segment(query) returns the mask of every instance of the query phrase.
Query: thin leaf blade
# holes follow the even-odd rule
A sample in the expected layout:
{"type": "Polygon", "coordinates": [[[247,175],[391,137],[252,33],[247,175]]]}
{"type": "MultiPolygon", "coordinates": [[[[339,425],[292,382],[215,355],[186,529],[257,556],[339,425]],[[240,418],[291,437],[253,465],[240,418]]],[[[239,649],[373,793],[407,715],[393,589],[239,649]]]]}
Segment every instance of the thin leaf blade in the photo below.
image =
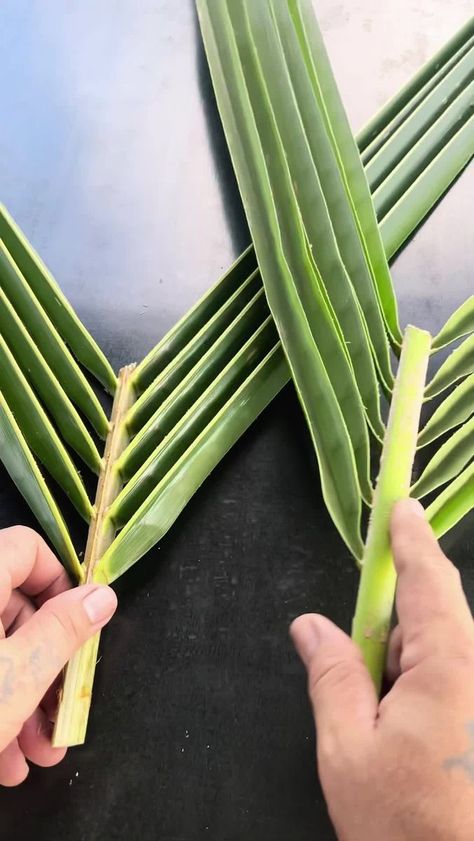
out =
{"type": "Polygon", "coordinates": [[[282,388],[287,380],[287,368],[281,346],[276,345],[208,425],[154,490],[119,534],[102,558],[96,570],[96,580],[111,582],[121,575],[160,540],[173,524],[181,511],[222,457],[282,388]]]}
{"type": "Polygon", "coordinates": [[[425,399],[429,400],[441,393],[460,379],[474,372],[474,334],[463,341],[461,345],[452,352],[435,374],[425,390],[425,399]]]}
{"type": "Polygon", "coordinates": [[[29,285],[61,335],[81,363],[113,394],[116,386],[116,377],[107,359],[85,327],[49,271],[4,206],[0,204],[0,237],[29,285]]]}
{"type": "Polygon", "coordinates": [[[0,239],[0,285],[33,338],[41,348],[42,354],[64,387],[70,397],[84,413],[99,435],[105,438],[109,427],[106,415],[98,399],[46,313],[33,293],[3,242],[0,239]]]}
{"type": "MultiPolygon", "coordinates": [[[[133,438],[129,445],[121,455],[117,466],[124,481],[128,481],[139,468],[165,435],[170,434],[190,407],[194,405],[211,386],[217,384],[222,373],[226,366],[233,364],[245,346],[254,336],[256,330],[269,319],[269,311],[262,288],[183,379],[177,385],[167,398],[160,402],[155,412],[133,438]]],[[[124,421],[129,430],[128,416],[124,421]]],[[[277,340],[275,327],[273,341],[277,340]]],[[[258,352],[264,355],[258,347],[258,352]]]]}
{"type": "Polygon", "coordinates": [[[98,474],[101,466],[101,457],[90,434],[74,406],[41,354],[36,343],[32,339],[9,300],[0,287],[0,317],[1,333],[17,362],[54,420],[64,439],[94,473],[98,474]]]}
{"type": "Polygon", "coordinates": [[[133,379],[134,386],[137,393],[141,394],[174,359],[203,327],[254,272],[258,268],[252,243],[237,259],[227,271],[172,328],[166,335],[137,366],[133,379]]]}
{"type": "Polygon", "coordinates": [[[77,581],[81,582],[83,576],[82,569],[64,521],[8,405],[0,390],[0,458],[13,481],[27,502],[41,526],[50,539],[67,569],[77,581]]]}
{"type": "Polygon", "coordinates": [[[352,210],[347,198],[345,187],[320,109],[314,95],[290,15],[285,4],[278,5],[276,13],[264,4],[247,4],[253,27],[259,32],[256,52],[281,138],[311,249],[345,338],[359,387],[373,427],[383,438],[383,428],[379,419],[378,393],[373,384],[375,373],[372,362],[367,359],[368,350],[372,352],[382,381],[387,392],[394,386],[389,354],[389,345],[381,311],[352,210]]]}
{"type": "Polygon", "coordinates": [[[440,448],[428,463],[420,477],[411,488],[411,495],[420,499],[458,475],[474,456],[474,418],[462,425],[440,448]]]}
{"type": "Polygon", "coordinates": [[[387,328],[395,344],[400,345],[402,338],[398,317],[397,305],[389,270],[367,181],[358,150],[339,93],[329,60],[310,0],[287,0],[310,74],[312,78],[315,93],[325,114],[329,135],[340,163],[340,169],[346,185],[347,196],[352,206],[387,328]]]}
{"type": "Polygon", "coordinates": [[[404,193],[425,170],[436,156],[449,142],[463,126],[474,112],[474,82],[467,87],[463,89],[446,110],[442,112],[438,119],[422,134],[416,143],[412,145],[396,165],[388,170],[385,177],[373,194],[373,200],[379,222],[383,219],[404,193]]]}
{"type": "Polygon", "coordinates": [[[403,88],[378,111],[357,136],[358,143],[362,159],[365,163],[383,145],[387,143],[394,131],[398,128],[420,103],[425,100],[427,95],[444,77],[472,45],[474,40],[474,17],[471,17],[414,75],[403,88]]]}
{"type": "Polygon", "coordinates": [[[471,48],[453,67],[441,82],[431,92],[427,97],[393,135],[389,155],[383,154],[381,150],[373,156],[366,166],[367,175],[375,187],[379,186],[384,180],[392,169],[429,129],[458,96],[459,92],[468,87],[474,76],[474,48],[471,48]]]}
{"type": "Polygon", "coordinates": [[[471,295],[465,302],[461,304],[455,312],[450,317],[433,341],[433,350],[436,351],[442,349],[452,342],[469,334],[474,331],[474,295],[471,295]]]}
{"type": "Polygon", "coordinates": [[[441,493],[427,509],[426,513],[434,532],[438,538],[446,533],[474,508],[474,461],[441,493]]]}
{"type": "MultiPolygon", "coordinates": [[[[261,81],[256,91],[251,79],[246,82],[254,102],[254,114],[259,108],[259,102],[266,102],[270,119],[265,123],[260,120],[262,144],[267,156],[267,167],[278,213],[280,205],[275,181],[278,176],[276,170],[285,168],[288,174],[288,184],[293,184],[293,196],[317,271],[337,328],[352,365],[355,379],[371,426],[377,436],[383,438],[384,428],[380,413],[380,399],[374,358],[375,354],[367,323],[354,287],[342,258],[341,243],[336,236],[336,221],[352,218],[331,146],[327,138],[323,121],[316,107],[311,125],[311,141],[303,120],[301,106],[297,97],[275,18],[264,4],[247,4],[248,27],[239,40],[250,43],[249,57],[242,53],[244,67],[250,59],[253,63],[252,75],[261,81]],[[280,156],[273,152],[274,144],[280,149],[280,156]]],[[[389,345],[384,333],[387,389],[394,383],[388,356],[389,345]]],[[[292,72],[306,76],[304,62],[298,66],[296,62],[292,72]]],[[[286,30],[282,36],[287,41],[286,30]]],[[[341,226],[347,230],[349,224],[341,226]]]]}
{"type": "Polygon", "coordinates": [[[247,305],[261,289],[261,282],[258,270],[254,270],[228,298],[209,320],[205,321],[203,325],[161,371],[135,402],[128,414],[126,423],[130,434],[134,434],[142,428],[161,404],[174,390],[183,378],[188,374],[247,305]]]}
{"type": "MultiPolygon", "coordinates": [[[[361,502],[354,452],[343,415],[294,284],[294,278],[282,253],[282,243],[264,158],[249,103],[245,95],[246,87],[227,9],[221,4],[201,0],[198,4],[201,27],[222,118],[248,218],[264,283],[265,277],[278,279],[278,288],[266,286],[267,297],[284,346],[292,348],[290,364],[317,452],[324,496],[335,523],[343,537],[356,555],[361,552],[360,523],[361,502]],[[333,451],[337,438],[337,460],[327,459],[327,453],[333,451]]],[[[311,264],[303,259],[304,277],[311,276],[311,264]]],[[[319,289],[316,277],[310,293],[319,289]]]]}
{"type": "Polygon", "coordinates": [[[383,228],[382,238],[385,250],[389,259],[394,256],[400,247],[416,229],[421,219],[429,213],[457,177],[470,162],[474,154],[474,117],[471,117],[461,128],[423,171],[382,220],[383,228]]]}
{"type": "Polygon", "coordinates": [[[443,434],[467,420],[474,414],[474,374],[471,374],[445,398],[435,411],[419,434],[418,443],[419,448],[426,446],[443,434]]]}
{"type": "Polygon", "coordinates": [[[92,515],[92,506],[78,472],[49,420],[10,351],[4,339],[0,335],[0,388],[11,409],[28,445],[65,492],[82,517],[89,523],[92,515]]]}
{"type": "Polygon", "coordinates": [[[129,479],[121,493],[114,502],[107,514],[117,528],[124,526],[133,514],[180,457],[218,413],[251,374],[266,357],[271,370],[274,363],[273,358],[268,355],[279,339],[270,314],[265,321],[174,426],[170,429],[155,427],[155,433],[145,454],[149,452],[149,456],[139,466],[135,475],[131,475],[131,462],[130,455],[126,450],[115,466],[123,479],[129,479]]]}

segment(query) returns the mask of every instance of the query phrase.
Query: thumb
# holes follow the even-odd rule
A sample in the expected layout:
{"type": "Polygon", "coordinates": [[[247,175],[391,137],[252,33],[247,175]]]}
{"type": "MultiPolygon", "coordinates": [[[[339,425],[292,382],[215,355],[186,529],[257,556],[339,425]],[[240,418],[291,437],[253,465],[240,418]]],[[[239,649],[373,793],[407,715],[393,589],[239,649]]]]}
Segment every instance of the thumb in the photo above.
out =
{"type": "Polygon", "coordinates": [[[5,674],[0,674],[0,684],[6,697],[0,699],[8,705],[10,716],[21,726],[24,720],[31,715],[54,680],[77,649],[104,626],[112,616],[117,606],[117,599],[113,590],[107,586],[85,585],[67,591],[49,600],[36,612],[32,618],[0,645],[0,664],[5,674]]]}
{"type": "Polygon", "coordinates": [[[290,633],[298,653],[306,668],[308,675],[308,688],[318,732],[318,744],[326,737],[332,741],[336,738],[345,739],[362,730],[368,731],[372,728],[377,714],[378,702],[373,683],[367,671],[358,648],[355,644],[344,632],[325,617],[317,614],[308,614],[299,617],[292,624],[290,633]]]}

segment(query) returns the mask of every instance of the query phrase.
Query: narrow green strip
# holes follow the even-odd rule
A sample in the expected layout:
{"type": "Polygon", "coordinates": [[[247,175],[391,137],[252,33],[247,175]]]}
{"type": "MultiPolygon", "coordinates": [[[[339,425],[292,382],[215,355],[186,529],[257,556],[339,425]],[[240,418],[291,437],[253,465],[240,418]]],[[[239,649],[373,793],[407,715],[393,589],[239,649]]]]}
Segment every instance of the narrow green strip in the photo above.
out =
{"type": "Polygon", "coordinates": [[[437,351],[445,347],[452,342],[474,331],[474,295],[471,295],[467,300],[463,302],[451,316],[433,340],[432,351],[437,351]]]}
{"type": "Polygon", "coordinates": [[[472,462],[433,502],[427,509],[427,516],[437,537],[441,537],[451,529],[474,508],[474,462],[472,462]]]}
{"type": "Polygon", "coordinates": [[[363,158],[369,151],[368,146],[376,139],[379,144],[386,142],[392,131],[393,126],[397,127],[440,81],[471,45],[474,34],[474,17],[471,17],[451,39],[422,66],[403,88],[396,93],[364,127],[358,135],[358,142],[363,158]]]}
{"type": "Polygon", "coordinates": [[[4,396],[0,390],[0,458],[11,478],[28,504],[40,525],[48,536],[70,574],[78,583],[83,580],[83,571],[61,514],[45,482],[33,456],[19,428],[4,396]]]}
{"type": "Polygon", "coordinates": [[[447,482],[461,472],[464,467],[474,458],[474,418],[465,423],[451,435],[445,443],[440,447],[426,466],[419,478],[411,488],[411,496],[420,499],[447,482]]]}
{"type": "Polygon", "coordinates": [[[464,422],[474,414],[474,374],[471,374],[445,398],[429,419],[419,435],[418,442],[418,448],[424,447],[446,432],[464,422]]]}
{"type": "Polygon", "coordinates": [[[0,204],[0,236],[15,262],[36,296],[52,320],[63,339],[68,345],[80,363],[90,371],[105,387],[110,393],[114,392],[116,385],[116,377],[110,364],[105,356],[80,320],[69,302],[47,268],[4,206],[0,204]]]}

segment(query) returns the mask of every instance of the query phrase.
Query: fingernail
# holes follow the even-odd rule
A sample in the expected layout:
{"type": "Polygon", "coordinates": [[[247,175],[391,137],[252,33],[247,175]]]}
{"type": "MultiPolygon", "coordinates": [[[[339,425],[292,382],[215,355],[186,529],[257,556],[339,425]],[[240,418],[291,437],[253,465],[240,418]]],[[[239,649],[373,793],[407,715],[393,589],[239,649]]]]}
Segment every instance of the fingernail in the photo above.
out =
{"type": "Polygon", "coordinates": [[[102,586],[96,588],[86,596],[83,602],[83,606],[91,624],[95,625],[106,622],[113,614],[117,605],[117,599],[113,590],[107,586],[102,586]]]}
{"type": "Polygon", "coordinates": [[[425,510],[422,505],[418,500],[411,498],[407,498],[398,502],[398,506],[403,508],[406,512],[413,516],[420,517],[418,518],[426,519],[425,510]]]}

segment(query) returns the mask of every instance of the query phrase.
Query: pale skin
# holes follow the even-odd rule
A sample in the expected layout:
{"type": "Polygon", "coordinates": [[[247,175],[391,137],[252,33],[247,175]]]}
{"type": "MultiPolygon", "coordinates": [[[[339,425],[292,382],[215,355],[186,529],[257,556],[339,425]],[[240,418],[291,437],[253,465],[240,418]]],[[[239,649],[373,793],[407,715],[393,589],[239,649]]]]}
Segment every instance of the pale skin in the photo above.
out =
{"type": "Polygon", "coordinates": [[[66,750],[53,748],[51,744],[52,723],[57,701],[57,677],[74,652],[90,637],[106,624],[115,611],[117,603],[115,594],[109,587],[92,585],[72,588],[62,566],[43,540],[32,530],[22,527],[14,527],[0,531],[0,785],[14,786],[24,781],[29,773],[28,760],[40,766],[53,766],[63,759],[66,750]]]}
{"type": "MultiPolygon", "coordinates": [[[[397,611],[399,622],[390,640],[388,675],[393,685],[380,703],[358,651],[348,636],[324,617],[313,614],[299,617],[290,628],[294,642],[308,672],[310,693],[317,729],[319,775],[339,841],[472,841],[474,831],[474,624],[456,569],[440,550],[419,504],[406,499],[394,508],[391,525],[392,549],[398,574],[397,611]]],[[[62,567],[40,537],[30,530],[18,527],[0,532],[0,782],[10,787],[23,781],[28,773],[27,760],[46,767],[62,760],[65,751],[51,748],[51,720],[56,701],[55,679],[73,652],[113,616],[117,600],[111,588],[92,585],[71,589],[62,567]]]]}
{"type": "Polygon", "coordinates": [[[399,623],[390,640],[388,675],[394,685],[380,703],[358,651],[348,636],[324,617],[313,614],[299,617],[292,625],[291,635],[308,673],[308,684],[317,730],[317,756],[320,780],[339,841],[470,841],[474,838],[474,625],[457,570],[442,552],[418,502],[406,500],[394,507],[391,523],[391,537],[394,560],[399,575],[396,604],[399,623]]]}

